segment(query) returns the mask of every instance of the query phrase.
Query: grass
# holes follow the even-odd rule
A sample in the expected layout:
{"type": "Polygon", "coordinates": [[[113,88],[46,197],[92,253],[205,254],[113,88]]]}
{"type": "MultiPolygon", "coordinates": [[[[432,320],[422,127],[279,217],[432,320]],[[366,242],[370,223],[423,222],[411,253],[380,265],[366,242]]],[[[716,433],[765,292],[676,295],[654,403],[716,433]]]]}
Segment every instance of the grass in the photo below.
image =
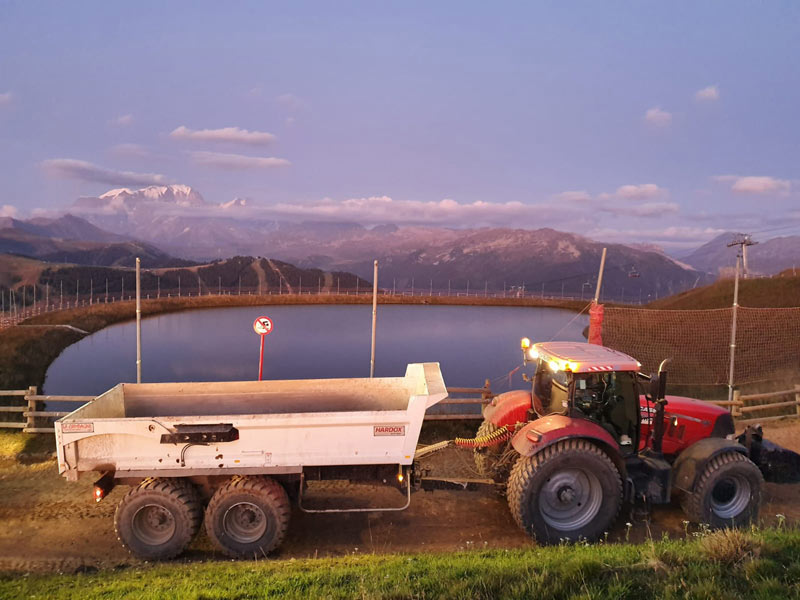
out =
{"type": "MultiPolygon", "coordinates": [[[[800,306],[800,276],[792,276],[790,270],[778,276],[768,278],[748,279],[740,279],[739,304],[744,307],[761,308],[784,308],[800,306]]],[[[663,309],[703,309],[730,308],[733,300],[734,284],[733,279],[722,279],[710,285],[680,293],[648,304],[646,308],[663,309]]]]}
{"type": "Polygon", "coordinates": [[[55,451],[55,444],[54,435],[50,434],[26,434],[16,430],[0,430],[0,459],[18,459],[22,455],[45,455],[55,451]]]}
{"type": "Polygon", "coordinates": [[[373,598],[377,599],[448,598],[492,599],[497,598],[645,598],[800,598],[800,531],[766,530],[744,534],[750,547],[759,549],[737,555],[737,560],[717,556],[713,549],[718,542],[715,532],[701,539],[665,540],[635,545],[621,544],[597,544],[509,550],[476,551],[451,554],[380,555],[355,555],[331,559],[319,559],[176,563],[74,574],[24,575],[9,573],[0,576],[0,598],[181,598],[211,599],[224,598],[373,598]]]}
{"type": "MultiPolygon", "coordinates": [[[[26,320],[21,325],[0,331],[0,389],[25,389],[29,386],[36,386],[41,390],[48,367],[64,348],[80,340],[82,335],[74,331],[61,328],[43,327],[50,325],[68,325],[92,333],[115,323],[135,319],[135,301],[125,301],[66,310],[44,314],[26,320]]],[[[371,295],[285,295],[265,296],[209,296],[142,300],[142,317],[184,310],[225,307],[306,304],[321,305],[368,304],[372,302],[371,295]]],[[[380,296],[379,304],[479,305],[486,306],[544,306],[580,311],[586,303],[566,300],[562,301],[528,298],[432,297],[380,296]]]]}

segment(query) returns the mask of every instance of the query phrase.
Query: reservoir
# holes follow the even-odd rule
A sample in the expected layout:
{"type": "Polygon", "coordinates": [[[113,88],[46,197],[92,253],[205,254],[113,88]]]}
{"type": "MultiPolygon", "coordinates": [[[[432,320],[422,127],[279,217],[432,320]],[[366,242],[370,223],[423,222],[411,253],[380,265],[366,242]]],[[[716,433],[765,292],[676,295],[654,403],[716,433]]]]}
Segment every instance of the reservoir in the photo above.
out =
{"type": "MultiPolygon", "coordinates": [[[[260,337],[253,331],[253,320],[264,314],[273,320],[274,329],[265,339],[264,379],[284,379],[369,377],[372,308],[367,305],[282,306],[200,309],[150,317],[142,320],[142,382],[257,380],[260,337]]],[[[378,305],[375,376],[382,377],[402,376],[409,362],[440,362],[446,385],[458,387],[480,387],[488,377],[494,392],[526,386],[518,369],[510,378],[508,374],[523,362],[518,340],[528,336],[533,342],[552,339],[584,341],[582,334],[589,317],[560,309],[530,307],[378,305]]],[[[136,382],[136,342],[134,320],[105,328],[66,348],[51,365],[45,378],[44,393],[54,395],[97,395],[121,382],[136,382]]]]}

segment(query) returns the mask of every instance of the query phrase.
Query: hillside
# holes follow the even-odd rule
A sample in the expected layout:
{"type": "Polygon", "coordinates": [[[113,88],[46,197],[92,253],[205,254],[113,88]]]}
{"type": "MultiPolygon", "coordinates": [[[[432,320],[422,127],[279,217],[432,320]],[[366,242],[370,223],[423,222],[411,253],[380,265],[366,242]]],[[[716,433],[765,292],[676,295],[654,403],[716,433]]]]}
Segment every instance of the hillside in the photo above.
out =
{"type": "MultiPolygon", "coordinates": [[[[739,302],[741,306],[757,308],[783,308],[800,306],[800,275],[794,275],[791,269],[771,278],[740,279],[739,302]]],[[[733,303],[734,279],[724,279],[707,286],[683,292],[648,304],[648,308],[667,309],[701,309],[728,308],[733,303]]]]}
{"type": "MultiPolygon", "coordinates": [[[[748,264],[750,272],[755,275],[773,275],[781,271],[800,265],[800,236],[795,235],[762,240],[748,248],[748,264]]],[[[737,247],[728,247],[728,243],[741,234],[726,232],[716,237],[681,260],[687,264],[701,271],[716,275],[726,271],[731,271],[736,263],[737,247]]]]}

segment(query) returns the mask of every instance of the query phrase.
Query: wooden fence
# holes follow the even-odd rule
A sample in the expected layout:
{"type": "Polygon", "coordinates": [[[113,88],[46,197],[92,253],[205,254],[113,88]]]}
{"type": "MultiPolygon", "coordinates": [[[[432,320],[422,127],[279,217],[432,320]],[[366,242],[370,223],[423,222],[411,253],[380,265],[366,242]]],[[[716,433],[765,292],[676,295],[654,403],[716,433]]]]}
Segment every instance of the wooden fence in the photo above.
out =
{"type": "Polygon", "coordinates": [[[732,414],[738,423],[744,424],[769,421],[792,417],[800,417],[800,385],[797,384],[791,389],[766,393],[743,395],[738,391],[734,391],[733,401],[724,403],[730,406],[732,414]],[[762,414],[766,411],[774,411],[779,410],[782,414],[768,414],[760,417],[752,415],[762,414]],[[792,400],[785,400],[788,396],[792,400]],[[780,401],[771,401],[776,399],[780,401]]]}
{"type": "Polygon", "coordinates": [[[54,428],[50,426],[41,426],[43,419],[58,418],[68,415],[69,411],[57,411],[41,410],[45,402],[72,402],[80,404],[84,404],[94,399],[94,396],[60,396],[38,395],[37,388],[32,386],[25,390],[0,390],[0,398],[7,397],[22,397],[25,403],[21,405],[0,406],[0,413],[20,413],[25,420],[19,421],[0,421],[0,428],[12,428],[21,429],[26,433],[54,433],[54,428]]]}

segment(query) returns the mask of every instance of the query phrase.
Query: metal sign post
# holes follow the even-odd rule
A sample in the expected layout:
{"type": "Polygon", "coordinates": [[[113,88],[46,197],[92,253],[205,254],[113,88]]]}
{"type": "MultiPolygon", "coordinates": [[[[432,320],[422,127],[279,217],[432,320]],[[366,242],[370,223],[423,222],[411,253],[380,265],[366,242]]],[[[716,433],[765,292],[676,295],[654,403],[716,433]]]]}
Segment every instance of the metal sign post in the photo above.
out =
{"type": "Polygon", "coordinates": [[[140,258],[136,257],[135,263],[136,285],[136,308],[135,312],[136,318],[136,344],[137,348],[136,361],[137,383],[141,383],[142,350],[141,341],[141,283],[140,262],[140,258]]]}
{"type": "Polygon", "coordinates": [[[258,380],[261,381],[263,374],[263,358],[264,354],[265,338],[273,329],[273,322],[267,316],[261,316],[256,319],[253,326],[256,333],[260,335],[260,347],[259,370],[258,380]]]}

